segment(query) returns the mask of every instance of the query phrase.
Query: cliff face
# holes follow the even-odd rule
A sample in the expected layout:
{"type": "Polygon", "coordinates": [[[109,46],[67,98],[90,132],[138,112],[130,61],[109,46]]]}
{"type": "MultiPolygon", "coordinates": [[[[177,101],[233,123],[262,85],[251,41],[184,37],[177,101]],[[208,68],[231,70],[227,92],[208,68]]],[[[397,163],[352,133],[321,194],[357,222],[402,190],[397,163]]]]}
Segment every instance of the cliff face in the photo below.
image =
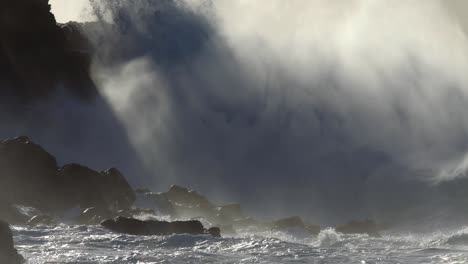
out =
{"type": "Polygon", "coordinates": [[[48,95],[62,87],[72,94],[85,98],[91,98],[97,91],[89,75],[90,58],[90,49],[84,36],[81,32],[78,24],[71,23],[64,25],[57,24],[47,0],[16,0],[5,3],[0,10],[0,94],[4,97],[14,97],[20,100],[34,100],[48,95]]]}

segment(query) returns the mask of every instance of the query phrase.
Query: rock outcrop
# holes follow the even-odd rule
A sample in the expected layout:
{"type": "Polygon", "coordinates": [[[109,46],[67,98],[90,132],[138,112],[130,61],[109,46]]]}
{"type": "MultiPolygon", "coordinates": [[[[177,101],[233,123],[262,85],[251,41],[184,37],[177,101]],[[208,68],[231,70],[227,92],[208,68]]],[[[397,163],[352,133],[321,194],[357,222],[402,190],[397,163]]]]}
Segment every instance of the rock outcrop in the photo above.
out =
{"type": "Polygon", "coordinates": [[[66,87],[67,91],[83,98],[89,98],[97,93],[89,72],[91,57],[91,48],[77,23],[62,25],[57,24],[47,0],[14,0],[2,5],[0,12],[0,92],[3,98],[15,97],[21,101],[29,101],[49,95],[60,86],[66,87]]]}
{"type": "Polygon", "coordinates": [[[0,202],[7,204],[17,204],[34,207],[44,211],[62,210],[79,206],[83,208],[96,207],[116,211],[130,209],[135,199],[135,193],[122,174],[116,169],[112,169],[102,172],[97,172],[84,166],[73,164],[67,165],[59,169],[55,158],[41,147],[26,137],[19,137],[14,139],[0,141],[0,202]]]}
{"type": "Polygon", "coordinates": [[[352,221],[346,224],[339,226],[338,225],[335,229],[336,231],[345,234],[367,234],[370,236],[376,237],[380,237],[380,233],[379,235],[377,224],[374,221],[370,220],[366,220],[364,221],[352,221]]]}
{"type": "Polygon", "coordinates": [[[130,208],[136,198],[135,193],[122,174],[118,170],[113,168],[104,172],[98,172],[84,166],[77,164],[69,164],[64,166],[60,169],[59,174],[68,191],[68,199],[72,206],[76,205],[82,208],[96,207],[114,211],[131,209],[130,208]]]}
{"type": "Polygon", "coordinates": [[[184,234],[190,234],[194,235],[205,234],[209,234],[216,235],[220,233],[215,229],[205,230],[201,222],[196,220],[184,221],[177,221],[171,222],[151,220],[143,221],[132,218],[118,217],[113,219],[107,220],[101,223],[102,226],[115,232],[136,235],[161,235],[184,234]]]}
{"type": "Polygon", "coordinates": [[[14,246],[12,231],[11,230],[8,223],[1,221],[0,222],[0,263],[5,264],[18,264],[23,263],[25,262],[23,258],[17,251],[14,246]]]}

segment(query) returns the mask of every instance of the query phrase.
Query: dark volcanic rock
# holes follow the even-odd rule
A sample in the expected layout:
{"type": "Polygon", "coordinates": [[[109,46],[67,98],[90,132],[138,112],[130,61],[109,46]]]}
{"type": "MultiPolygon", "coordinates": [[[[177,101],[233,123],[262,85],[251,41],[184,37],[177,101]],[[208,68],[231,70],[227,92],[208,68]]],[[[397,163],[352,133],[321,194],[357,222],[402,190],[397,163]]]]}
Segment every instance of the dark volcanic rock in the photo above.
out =
{"type": "Polygon", "coordinates": [[[189,221],[180,221],[170,222],[151,220],[147,221],[143,221],[131,218],[117,217],[117,218],[104,221],[100,224],[106,228],[116,232],[129,234],[136,235],[160,235],[183,234],[191,234],[195,235],[200,234],[205,234],[205,230],[203,226],[200,221],[193,220],[189,221]]]}
{"type": "Polygon", "coordinates": [[[0,10],[0,93],[9,96],[14,96],[24,101],[40,98],[51,93],[61,84],[74,94],[88,98],[97,93],[89,73],[90,63],[90,50],[85,37],[81,32],[78,24],[58,25],[52,13],[48,0],[16,0],[3,4],[0,10]]]}
{"type": "Polygon", "coordinates": [[[344,225],[338,226],[334,229],[338,232],[345,234],[367,234],[370,236],[379,237],[380,235],[378,231],[378,228],[375,222],[371,220],[366,220],[364,221],[352,221],[344,225]]]}
{"type": "Polygon", "coordinates": [[[18,254],[17,250],[14,247],[13,236],[10,228],[8,223],[1,221],[0,222],[0,263],[5,264],[15,264],[24,263],[24,260],[22,256],[18,254]]]}

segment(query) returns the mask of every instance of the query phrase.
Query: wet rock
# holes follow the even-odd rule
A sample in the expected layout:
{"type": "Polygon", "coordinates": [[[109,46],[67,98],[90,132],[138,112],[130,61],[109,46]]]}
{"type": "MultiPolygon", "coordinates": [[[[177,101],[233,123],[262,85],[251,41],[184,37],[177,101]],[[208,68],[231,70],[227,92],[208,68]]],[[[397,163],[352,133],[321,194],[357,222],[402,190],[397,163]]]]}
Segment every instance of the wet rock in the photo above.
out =
{"type": "Polygon", "coordinates": [[[116,232],[129,234],[136,235],[161,235],[184,234],[191,234],[195,235],[200,234],[205,234],[205,230],[203,226],[200,221],[193,220],[189,221],[180,221],[170,222],[153,220],[143,221],[132,218],[118,217],[113,219],[107,220],[101,223],[102,226],[108,229],[116,232]]]}
{"type": "MultiPolygon", "coordinates": [[[[40,211],[49,212],[60,211],[78,206],[82,208],[95,207],[101,207],[115,211],[130,209],[135,197],[133,190],[124,177],[117,169],[112,169],[102,172],[97,172],[81,165],[75,164],[66,165],[59,170],[55,157],[33,142],[26,136],[0,141],[0,190],[0,201],[4,204],[18,204],[39,209],[40,211]]],[[[15,213],[6,207],[0,209],[0,214],[14,221],[15,213]]]]}
{"type": "Polygon", "coordinates": [[[214,237],[219,237],[217,238],[221,237],[221,232],[220,228],[216,227],[212,227],[208,229],[207,232],[209,234],[213,236],[214,237]]]}
{"type": "Polygon", "coordinates": [[[33,216],[27,223],[28,225],[33,226],[43,225],[44,226],[53,226],[57,225],[57,224],[56,220],[52,217],[48,215],[35,215],[37,216],[33,216]]]}
{"type": "Polygon", "coordinates": [[[57,163],[55,158],[41,147],[33,142],[27,137],[22,137],[0,141],[0,176],[0,201],[9,204],[21,204],[34,207],[41,209],[49,209],[63,203],[64,192],[59,183],[59,177],[57,174],[57,163]]]}
{"type": "Polygon", "coordinates": [[[170,216],[174,218],[179,217],[176,213],[173,205],[163,193],[157,193],[148,192],[144,193],[137,193],[136,200],[134,206],[142,208],[148,208],[153,210],[159,214],[166,215],[170,216]]]}
{"type": "Polygon", "coordinates": [[[203,208],[212,208],[215,206],[204,197],[197,192],[192,190],[190,191],[186,188],[175,185],[172,185],[168,192],[163,194],[173,203],[183,206],[203,208]]]}
{"type": "Polygon", "coordinates": [[[14,247],[13,236],[9,224],[0,220],[0,263],[9,264],[18,264],[23,263],[25,262],[23,258],[17,251],[14,247]]]}
{"type": "Polygon", "coordinates": [[[338,225],[335,229],[336,231],[345,234],[368,234],[369,236],[380,237],[380,235],[378,231],[378,228],[375,222],[371,220],[366,220],[364,221],[352,221],[346,224],[339,226],[338,225]]]}
{"type": "Polygon", "coordinates": [[[124,177],[117,169],[113,169],[103,172],[98,172],[84,166],[77,164],[69,164],[62,167],[59,173],[62,177],[64,185],[68,187],[68,198],[71,205],[77,205],[83,208],[95,207],[113,211],[130,209],[131,206],[136,199],[133,190],[124,177]]]}

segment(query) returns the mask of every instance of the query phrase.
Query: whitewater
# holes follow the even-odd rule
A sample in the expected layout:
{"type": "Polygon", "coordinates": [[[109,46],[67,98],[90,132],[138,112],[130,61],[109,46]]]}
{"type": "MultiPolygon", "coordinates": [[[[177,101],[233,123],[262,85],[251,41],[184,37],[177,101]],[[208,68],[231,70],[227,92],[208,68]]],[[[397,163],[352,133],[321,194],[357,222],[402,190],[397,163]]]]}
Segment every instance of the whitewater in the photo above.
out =
{"type": "Polygon", "coordinates": [[[158,263],[334,263],[448,263],[452,264],[468,262],[468,227],[453,231],[419,234],[403,233],[391,231],[384,232],[381,238],[373,238],[366,235],[345,235],[337,233],[332,229],[325,229],[317,236],[306,237],[297,233],[261,233],[247,232],[231,237],[216,238],[206,235],[136,236],[112,233],[98,226],[71,226],[62,224],[54,228],[42,227],[27,228],[21,227],[13,227],[16,245],[21,254],[31,263],[97,263],[137,263],[141,264],[158,263]]]}

